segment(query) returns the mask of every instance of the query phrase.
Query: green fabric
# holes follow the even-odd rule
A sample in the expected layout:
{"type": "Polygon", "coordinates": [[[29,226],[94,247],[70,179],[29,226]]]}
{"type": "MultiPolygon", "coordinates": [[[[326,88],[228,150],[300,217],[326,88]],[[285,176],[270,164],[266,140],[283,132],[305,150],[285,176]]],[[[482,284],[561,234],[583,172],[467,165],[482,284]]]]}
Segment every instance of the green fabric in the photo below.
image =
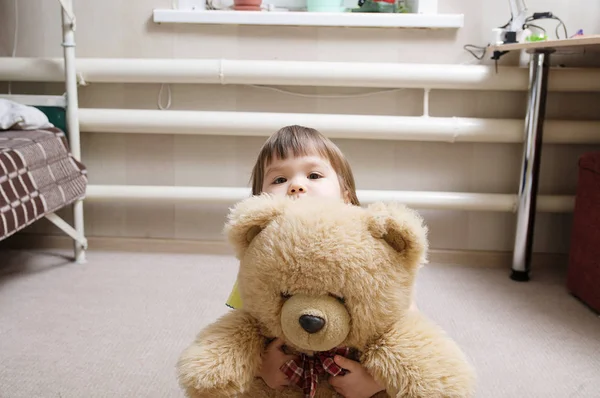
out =
{"type": "Polygon", "coordinates": [[[44,113],[48,118],[50,123],[51,123],[55,126],[63,131],[63,132],[68,133],[67,129],[66,116],[66,109],[61,107],[41,106],[34,106],[38,109],[44,113]]]}

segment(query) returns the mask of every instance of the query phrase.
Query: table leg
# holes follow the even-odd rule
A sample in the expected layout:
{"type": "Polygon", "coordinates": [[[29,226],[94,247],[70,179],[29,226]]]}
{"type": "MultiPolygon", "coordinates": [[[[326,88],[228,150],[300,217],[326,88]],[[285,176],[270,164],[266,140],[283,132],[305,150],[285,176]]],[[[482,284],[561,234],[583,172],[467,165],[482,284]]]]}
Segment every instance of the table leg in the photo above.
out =
{"type": "Polygon", "coordinates": [[[531,262],[536,207],[536,203],[544,120],[545,116],[547,85],[550,54],[543,51],[532,54],[529,72],[529,85],[528,108],[525,126],[525,140],[523,148],[520,183],[518,197],[517,221],[513,257],[511,279],[517,281],[528,281],[531,262]]]}

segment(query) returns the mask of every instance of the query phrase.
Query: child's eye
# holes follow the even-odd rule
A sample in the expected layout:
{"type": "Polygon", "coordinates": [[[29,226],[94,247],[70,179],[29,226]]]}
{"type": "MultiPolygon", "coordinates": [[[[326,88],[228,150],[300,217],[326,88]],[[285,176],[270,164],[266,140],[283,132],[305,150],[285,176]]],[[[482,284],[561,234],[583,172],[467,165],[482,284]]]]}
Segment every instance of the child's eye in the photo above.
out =
{"type": "Polygon", "coordinates": [[[286,182],[286,179],[284,177],[280,177],[276,179],[273,182],[273,184],[282,184],[286,182]]]}
{"type": "Polygon", "coordinates": [[[312,173],[309,175],[309,179],[318,179],[323,177],[320,174],[316,173],[312,173]]]}

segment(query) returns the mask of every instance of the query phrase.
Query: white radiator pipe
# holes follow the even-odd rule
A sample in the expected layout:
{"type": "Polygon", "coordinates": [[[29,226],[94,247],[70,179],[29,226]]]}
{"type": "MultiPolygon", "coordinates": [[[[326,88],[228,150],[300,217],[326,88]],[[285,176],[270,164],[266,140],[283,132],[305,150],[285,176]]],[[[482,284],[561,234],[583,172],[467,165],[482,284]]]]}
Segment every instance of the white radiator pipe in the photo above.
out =
{"type": "MultiPolygon", "coordinates": [[[[86,201],[114,201],[190,203],[232,204],[250,196],[250,189],[234,187],[196,187],[174,186],[143,186],[121,185],[88,185],[86,201]]],[[[516,212],[517,196],[512,194],[492,194],[448,192],[391,191],[377,190],[358,190],[357,195],[362,204],[367,204],[379,201],[398,201],[415,208],[422,209],[507,212],[516,212]]],[[[542,212],[551,212],[556,213],[569,212],[573,211],[574,201],[573,196],[559,196],[539,195],[538,200],[538,210],[542,212]]]]}
{"type": "MultiPolygon", "coordinates": [[[[176,111],[117,109],[101,109],[81,108],[79,112],[81,130],[85,132],[112,133],[167,134],[256,136],[268,136],[283,126],[293,124],[305,125],[318,129],[331,138],[396,140],[417,141],[515,143],[523,142],[523,121],[516,119],[500,119],[390,116],[285,113],[247,112],[176,111]]],[[[558,121],[548,120],[545,124],[544,143],[600,143],[600,121],[558,121]]]]}
{"type": "MultiPolygon", "coordinates": [[[[77,72],[80,79],[90,83],[153,83],[240,84],[337,87],[416,88],[477,90],[526,91],[528,87],[528,69],[516,67],[500,67],[497,74],[494,67],[482,65],[333,62],[278,61],[206,59],[129,59],[77,58],[77,72]]],[[[62,82],[64,78],[62,58],[18,58],[2,57],[0,61],[0,80],[15,81],[62,82]]],[[[557,68],[552,70],[548,89],[554,91],[591,92],[600,90],[600,70],[592,68],[557,68]]]]}

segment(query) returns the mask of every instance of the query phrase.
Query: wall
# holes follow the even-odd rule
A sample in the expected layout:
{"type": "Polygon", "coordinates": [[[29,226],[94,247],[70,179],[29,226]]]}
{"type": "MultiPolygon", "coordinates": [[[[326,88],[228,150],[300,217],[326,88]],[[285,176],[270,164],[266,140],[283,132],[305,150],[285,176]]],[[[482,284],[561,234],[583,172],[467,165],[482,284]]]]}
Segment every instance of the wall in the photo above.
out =
{"type": "MultiPolygon", "coordinates": [[[[92,1],[74,0],[77,19],[77,55],[81,57],[204,58],[382,62],[401,63],[471,63],[476,60],[461,48],[466,44],[486,45],[491,28],[505,24],[509,16],[508,3],[473,0],[439,0],[440,13],[465,13],[465,27],[458,30],[412,30],[170,25],[156,25],[151,20],[152,8],[170,8],[171,0],[92,1]]],[[[252,165],[263,138],[161,135],[85,134],[82,138],[84,162],[89,169],[90,184],[138,184],[232,186],[247,186],[252,165]]],[[[359,189],[384,189],[516,193],[522,145],[488,144],[459,144],[336,140],[353,165],[359,189]]],[[[364,97],[328,98],[292,95],[248,86],[172,85],[172,109],[302,112],[359,114],[422,115],[422,90],[401,90],[364,97]]],[[[227,206],[179,205],[123,205],[115,203],[85,203],[87,235],[219,240],[227,206]]],[[[504,213],[445,211],[423,211],[431,230],[432,247],[442,249],[492,250],[508,251],[512,249],[515,214],[504,213]]],[[[435,116],[454,116],[523,118],[525,113],[526,93],[433,91],[430,113],[435,116]]],[[[60,14],[57,1],[19,0],[19,26],[17,56],[61,56],[60,14]]],[[[578,156],[585,151],[599,148],[571,145],[545,145],[542,161],[541,194],[573,194],[576,186],[578,156]]],[[[92,84],[80,89],[80,106],[85,107],[118,107],[156,109],[160,85],[92,84]]],[[[565,21],[571,33],[582,27],[586,33],[600,32],[600,4],[595,0],[586,0],[575,8],[562,1],[528,0],[529,7],[537,11],[551,10],[565,21]]],[[[569,214],[539,214],[534,249],[540,252],[567,252],[571,218],[569,214]]],[[[600,94],[550,94],[547,117],[567,119],[598,119],[597,106],[600,94]]],[[[0,50],[4,56],[11,54],[14,23],[12,0],[0,0],[0,50]]],[[[365,93],[363,89],[331,89],[308,87],[278,87],[298,93],[314,95],[365,93]]],[[[13,92],[62,92],[63,86],[54,84],[33,85],[13,83],[13,92]]],[[[582,65],[597,62],[575,56],[556,60],[569,65],[582,65]]],[[[30,228],[27,233],[58,232],[47,224],[41,223],[30,228]]],[[[515,63],[515,56],[508,55],[501,63],[515,63]]],[[[378,73],[367,68],[364,73],[378,73]]]]}

